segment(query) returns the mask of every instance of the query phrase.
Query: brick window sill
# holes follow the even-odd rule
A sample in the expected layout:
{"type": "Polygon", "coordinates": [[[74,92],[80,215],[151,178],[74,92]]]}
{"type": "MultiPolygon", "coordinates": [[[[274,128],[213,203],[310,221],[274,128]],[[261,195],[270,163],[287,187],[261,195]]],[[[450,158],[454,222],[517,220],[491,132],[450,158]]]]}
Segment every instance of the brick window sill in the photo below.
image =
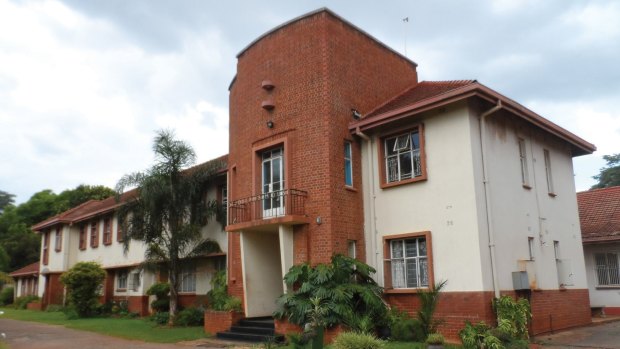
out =
{"type": "Polygon", "coordinates": [[[524,189],[531,190],[532,188],[531,186],[527,184],[523,184],[522,186],[524,189]]]}
{"type": "Polygon", "coordinates": [[[380,188],[385,189],[395,187],[408,184],[417,182],[426,181],[428,177],[424,176],[421,176],[414,178],[400,181],[387,183],[382,183],[380,188]]]}
{"type": "Polygon", "coordinates": [[[351,186],[346,186],[345,184],[345,188],[348,192],[349,191],[357,193],[358,191],[359,190],[351,186]]]}
{"type": "Polygon", "coordinates": [[[549,196],[553,198],[555,198],[557,195],[558,194],[552,193],[548,193],[549,196]]]}

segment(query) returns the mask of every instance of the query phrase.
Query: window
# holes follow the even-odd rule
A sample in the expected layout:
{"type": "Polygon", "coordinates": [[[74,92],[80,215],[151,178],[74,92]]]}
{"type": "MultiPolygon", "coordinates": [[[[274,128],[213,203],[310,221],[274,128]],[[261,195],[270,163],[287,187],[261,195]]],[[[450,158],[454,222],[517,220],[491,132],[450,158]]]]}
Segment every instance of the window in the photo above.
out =
{"type": "Polygon", "coordinates": [[[521,169],[522,185],[527,188],[530,188],[529,183],[529,175],[527,161],[527,153],[525,140],[519,137],[518,141],[520,161],[521,169]]]}
{"type": "Polygon", "coordinates": [[[227,208],[228,202],[227,185],[225,184],[220,186],[221,203],[223,215],[223,217],[226,221],[227,217],[227,208]]]}
{"type": "Polygon", "coordinates": [[[59,227],[56,229],[55,236],[55,251],[60,252],[62,248],[62,231],[61,227],[59,227]]]}
{"type": "Polygon", "coordinates": [[[128,273],[126,270],[119,270],[117,274],[117,289],[123,290],[127,289],[128,273]]]}
{"type": "Polygon", "coordinates": [[[90,242],[90,246],[93,248],[97,248],[99,243],[98,225],[96,220],[95,220],[91,222],[90,231],[90,237],[91,241],[90,242]]]}
{"type": "Polygon", "coordinates": [[[413,234],[407,237],[400,239],[391,239],[385,241],[386,253],[386,266],[385,270],[386,276],[386,288],[402,289],[411,288],[427,288],[431,282],[429,266],[429,258],[427,244],[428,239],[430,239],[430,233],[424,233],[422,234],[413,234]]]}
{"type": "Polygon", "coordinates": [[[179,292],[196,292],[196,266],[192,266],[183,268],[179,276],[180,284],[179,292]]]}
{"type": "Polygon", "coordinates": [[[45,231],[43,237],[43,265],[47,265],[49,261],[49,249],[50,235],[50,231],[45,231]]]}
{"type": "Polygon", "coordinates": [[[421,130],[422,126],[420,125],[412,131],[384,138],[382,142],[382,153],[385,163],[383,167],[384,182],[388,185],[392,183],[407,183],[427,178],[426,177],[424,166],[423,147],[423,139],[421,130]]]}
{"type": "Polygon", "coordinates": [[[123,225],[121,221],[117,219],[117,241],[119,242],[123,242],[125,236],[124,235],[123,225]]]}
{"type": "Polygon", "coordinates": [[[544,149],[544,158],[546,174],[547,185],[548,187],[548,192],[551,196],[555,196],[553,181],[551,164],[549,151],[546,149],[544,149]]]}
{"type": "Polygon", "coordinates": [[[347,253],[348,257],[355,258],[356,258],[356,241],[354,240],[348,240],[347,245],[347,253]]]}
{"type": "Polygon", "coordinates": [[[595,259],[596,271],[598,286],[620,286],[620,273],[618,259],[618,253],[614,252],[609,252],[605,253],[595,253],[595,259]]]}
{"type": "Polygon", "coordinates": [[[103,231],[103,241],[104,245],[108,245],[111,244],[112,240],[112,222],[110,217],[106,217],[104,220],[103,231]]]}
{"type": "Polygon", "coordinates": [[[348,186],[353,186],[352,171],[352,149],[351,142],[345,142],[344,145],[344,161],[345,181],[345,185],[348,186]]]}
{"type": "Polygon", "coordinates": [[[86,231],[86,225],[82,224],[80,227],[79,236],[79,249],[82,250],[86,249],[87,240],[86,231]]]}
{"type": "Polygon", "coordinates": [[[128,279],[128,288],[132,290],[133,291],[138,291],[139,288],[141,284],[141,275],[140,271],[135,271],[131,273],[130,272],[128,279]]]}
{"type": "Polygon", "coordinates": [[[559,241],[553,241],[554,247],[554,255],[556,260],[560,260],[560,250],[559,241]]]}
{"type": "Polygon", "coordinates": [[[528,237],[528,248],[529,260],[533,261],[534,259],[534,237],[528,237]]]}

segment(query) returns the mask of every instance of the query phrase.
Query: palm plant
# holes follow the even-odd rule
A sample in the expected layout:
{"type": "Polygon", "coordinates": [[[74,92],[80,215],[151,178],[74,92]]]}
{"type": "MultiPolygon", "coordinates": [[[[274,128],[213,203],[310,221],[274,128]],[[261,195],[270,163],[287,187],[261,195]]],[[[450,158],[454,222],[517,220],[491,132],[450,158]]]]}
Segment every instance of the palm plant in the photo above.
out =
{"type": "Polygon", "coordinates": [[[442,320],[434,318],[435,311],[440,297],[440,293],[447,283],[447,279],[436,283],[431,289],[419,293],[421,306],[417,313],[418,317],[420,321],[422,330],[425,338],[431,333],[435,333],[437,328],[442,322],[442,320]]]}
{"type": "Polygon", "coordinates": [[[184,170],[195,162],[195,154],[192,148],[184,142],[174,139],[174,134],[170,131],[162,130],[157,133],[153,147],[156,158],[155,164],[146,171],[129,174],[122,177],[116,185],[117,200],[128,201],[118,209],[118,218],[125,233],[124,245],[125,253],[129,248],[131,240],[138,240],[144,243],[146,247],[144,267],[148,269],[157,269],[168,274],[170,285],[170,315],[169,324],[172,324],[178,311],[177,302],[181,271],[192,263],[192,258],[212,252],[220,252],[219,245],[213,240],[203,237],[200,229],[214,213],[217,204],[212,201],[207,201],[205,193],[216,174],[225,164],[218,162],[211,162],[184,170]],[[135,191],[123,194],[125,189],[135,187],[135,191]]]}

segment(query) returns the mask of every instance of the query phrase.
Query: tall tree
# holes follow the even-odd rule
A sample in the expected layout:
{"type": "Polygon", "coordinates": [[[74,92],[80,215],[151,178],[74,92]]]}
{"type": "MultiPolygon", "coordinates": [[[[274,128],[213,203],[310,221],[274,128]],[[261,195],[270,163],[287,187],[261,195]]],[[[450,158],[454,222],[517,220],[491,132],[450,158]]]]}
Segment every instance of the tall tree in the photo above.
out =
{"type": "Polygon", "coordinates": [[[58,214],[87,201],[92,200],[101,200],[115,195],[115,191],[107,187],[100,185],[93,186],[82,184],[73,189],[63,191],[58,195],[56,203],[56,210],[58,214]]]}
{"type": "Polygon", "coordinates": [[[606,167],[601,168],[599,175],[593,176],[594,180],[595,178],[599,182],[590,189],[605,188],[620,185],[620,153],[610,155],[604,155],[603,158],[607,163],[606,167]]]}
{"type": "Polygon", "coordinates": [[[169,324],[172,324],[178,311],[177,304],[181,271],[192,262],[191,258],[203,255],[207,253],[220,251],[219,245],[214,241],[204,237],[201,232],[201,227],[205,224],[207,219],[215,214],[218,205],[213,201],[206,201],[206,190],[215,178],[217,171],[222,168],[223,163],[211,162],[184,170],[195,163],[195,154],[192,148],[183,141],[175,140],[174,135],[171,131],[162,130],[157,132],[153,146],[155,161],[152,167],[145,171],[124,175],[116,185],[117,199],[121,200],[123,194],[127,188],[136,188],[136,195],[118,209],[119,218],[127,237],[124,241],[125,251],[129,248],[130,240],[137,240],[145,243],[145,268],[155,268],[168,275],[170,286],[170,313],[169,324]]]}
{"type": "Polygon", "coordinates": [[[4,191],[0,190],[0,214],[1,214],[6,206],[11,205],[14,203],[14,199],[15,195],[9,193],[4,191]]]}

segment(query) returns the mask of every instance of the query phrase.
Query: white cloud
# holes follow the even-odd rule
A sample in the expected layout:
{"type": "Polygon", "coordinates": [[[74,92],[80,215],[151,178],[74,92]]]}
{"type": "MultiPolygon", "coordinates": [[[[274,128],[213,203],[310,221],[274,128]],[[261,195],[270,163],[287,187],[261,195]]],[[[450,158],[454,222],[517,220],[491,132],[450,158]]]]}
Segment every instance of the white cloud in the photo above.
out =
{"type": "Polygon", "coordinates": [[[617,2],[604,3],[590,2],[584,7],[577,7],[566,13],[563,17],[564,22],[578,29],[579,34],[575,39],[582,43],[591,44],[592,42],[599,43],[604,43],[615,42],[617,44],[620,37],[620,4],[617,2]]]}

